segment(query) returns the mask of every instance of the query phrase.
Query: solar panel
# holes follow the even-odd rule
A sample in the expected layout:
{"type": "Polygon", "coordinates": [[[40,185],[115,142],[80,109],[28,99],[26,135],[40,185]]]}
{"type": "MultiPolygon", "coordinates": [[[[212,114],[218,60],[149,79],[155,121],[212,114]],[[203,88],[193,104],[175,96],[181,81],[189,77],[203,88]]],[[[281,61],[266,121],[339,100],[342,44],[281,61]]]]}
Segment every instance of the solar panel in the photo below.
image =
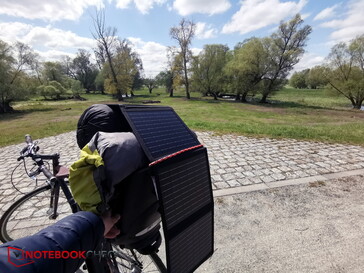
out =
{"type": "Polygon", "coordinates": [[[213,253],[213,223],[214,219],[213,210],[213,199],[211,181],[207,151],[199,142],[196,136],[170,107],[150,106],[119,105],[117,110],[121,112],[124,121],[128,124],[140,143],[150,162],[150,168],[155,179],[161,214],[166,247],[167,271],[175,273],[185,273],[192,272],[213,253]]]}
{"type": "Polygon", "coordinates": [[[200,144],[196,137],[173,110],[171,107],[151,107],[129,106],[121,105],[121,110],[128,121],[134,134],[135,134],[143,148],[147,156],[151,162],[162,157],[184,149],[200,144]]]}
{"type": "Polygon", "coordinates": [[[213,243],[211,236],[213,233],[212,225],[213,217],[213,213],[210,212],[188,227],[186,230],[170,240],[169,239],[168,248],[169,258],[168,271],[171,272],[181,273],[192,272],[208,258],[211,256],[212,252],[213,243]]]}
{"type": "Polygon", "coordinates": [[[155,164],[151,164],[152,171],[156,178],[159,198],[161,206],[161,210],[167,253],[167,264],[168,272],[192,272],[213,253],[213,200],[209,167],[206,148],[198,148],[171,156],[159,161],[155,164]]]}

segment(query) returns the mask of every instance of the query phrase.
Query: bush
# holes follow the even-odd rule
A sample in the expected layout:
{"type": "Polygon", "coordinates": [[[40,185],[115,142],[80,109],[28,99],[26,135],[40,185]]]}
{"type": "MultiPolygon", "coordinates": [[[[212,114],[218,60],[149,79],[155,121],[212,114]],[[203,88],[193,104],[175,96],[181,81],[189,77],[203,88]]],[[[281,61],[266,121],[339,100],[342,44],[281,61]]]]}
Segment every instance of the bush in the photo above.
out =
{"type": "Polygon", "coordinates": [[[60,97],[65,94],[66,94],[66,90],[59,82],[55,81],[51,81],[48,85],[44,85],[38,86],[37,91],[38,89],[39,94],[43,96],[46,99],[54,99],[58,100],[62,98],[60,97]]]}
{"type": "Polygon", "coordinates": [[[81,82],[77,80],[73,80],[71,84],[71,91],[73,95],[74,96],[72,97],[79,98],[81,93],[85,91],[85,90],[82,86],[81,82]]]}

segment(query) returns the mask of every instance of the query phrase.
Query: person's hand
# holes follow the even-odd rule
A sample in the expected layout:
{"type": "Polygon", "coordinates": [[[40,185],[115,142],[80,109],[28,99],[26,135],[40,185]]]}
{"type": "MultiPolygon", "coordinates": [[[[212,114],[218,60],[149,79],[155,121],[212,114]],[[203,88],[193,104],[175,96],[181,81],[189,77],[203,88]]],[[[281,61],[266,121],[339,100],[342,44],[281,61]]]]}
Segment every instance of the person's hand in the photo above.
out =
{"type": "Polygon", "coordinates": [[[119,233],[120,235],[120,231],[115,225],[118,221],[120,219],[120,215],[117,214],[112,216],[111,211],[106,211],[101,217],[104,223],[105,229],[104,233],[104,237],[107,238],[111,239],[116,237],[119,233]]]}

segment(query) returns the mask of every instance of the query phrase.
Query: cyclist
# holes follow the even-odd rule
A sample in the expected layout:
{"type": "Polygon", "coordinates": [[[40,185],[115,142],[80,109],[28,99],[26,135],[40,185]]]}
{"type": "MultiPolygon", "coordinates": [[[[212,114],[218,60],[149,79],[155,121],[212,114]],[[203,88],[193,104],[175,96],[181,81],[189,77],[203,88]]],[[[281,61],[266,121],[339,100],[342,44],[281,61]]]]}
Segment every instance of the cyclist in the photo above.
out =
{"type": "Polygon", "coordinates": [[[112,216],[110,212],[106,212],[101,217],[91,212],[80,211],[61,220],[55,224],[44,229],[34,235],[16,240],[0,245],[0,266],[1,272],[13,273],[17,272],[28,273],[42,272],[63,273],[74,273],[81,265],[84,260],[79,258],[75,259],[70,258],[66,259],[51,257],[49,253],[53,253],[63,251],[78,253],[84,251],[95,250],[104,235],[105,238],[114,238],[121,232],[114,226],[120,218],[120,215],[112,216]],[[46,253],[50,256],[37,259],[30,259],[25,254],[26,251],[31,252],[46,253]]]}

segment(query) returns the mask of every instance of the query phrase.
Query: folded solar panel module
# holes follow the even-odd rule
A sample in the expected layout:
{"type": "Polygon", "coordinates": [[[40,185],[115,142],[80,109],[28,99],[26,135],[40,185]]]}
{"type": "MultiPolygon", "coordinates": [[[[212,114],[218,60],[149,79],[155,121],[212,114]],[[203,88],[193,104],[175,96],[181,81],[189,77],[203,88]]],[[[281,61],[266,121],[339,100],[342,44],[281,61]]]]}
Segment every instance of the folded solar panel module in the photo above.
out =
{"type": "Polygon", "coordinates": [[[184,273],[192,272],[213,253],[213,220],[213,199],[207,150],[199,142],[196,136],[170,107],[134,106],[127,106],[121,105],[120,110],[138,139],[151,163],[150,168],[155,178],[160,205],[166,246],[167,272],[184,273]]]}

